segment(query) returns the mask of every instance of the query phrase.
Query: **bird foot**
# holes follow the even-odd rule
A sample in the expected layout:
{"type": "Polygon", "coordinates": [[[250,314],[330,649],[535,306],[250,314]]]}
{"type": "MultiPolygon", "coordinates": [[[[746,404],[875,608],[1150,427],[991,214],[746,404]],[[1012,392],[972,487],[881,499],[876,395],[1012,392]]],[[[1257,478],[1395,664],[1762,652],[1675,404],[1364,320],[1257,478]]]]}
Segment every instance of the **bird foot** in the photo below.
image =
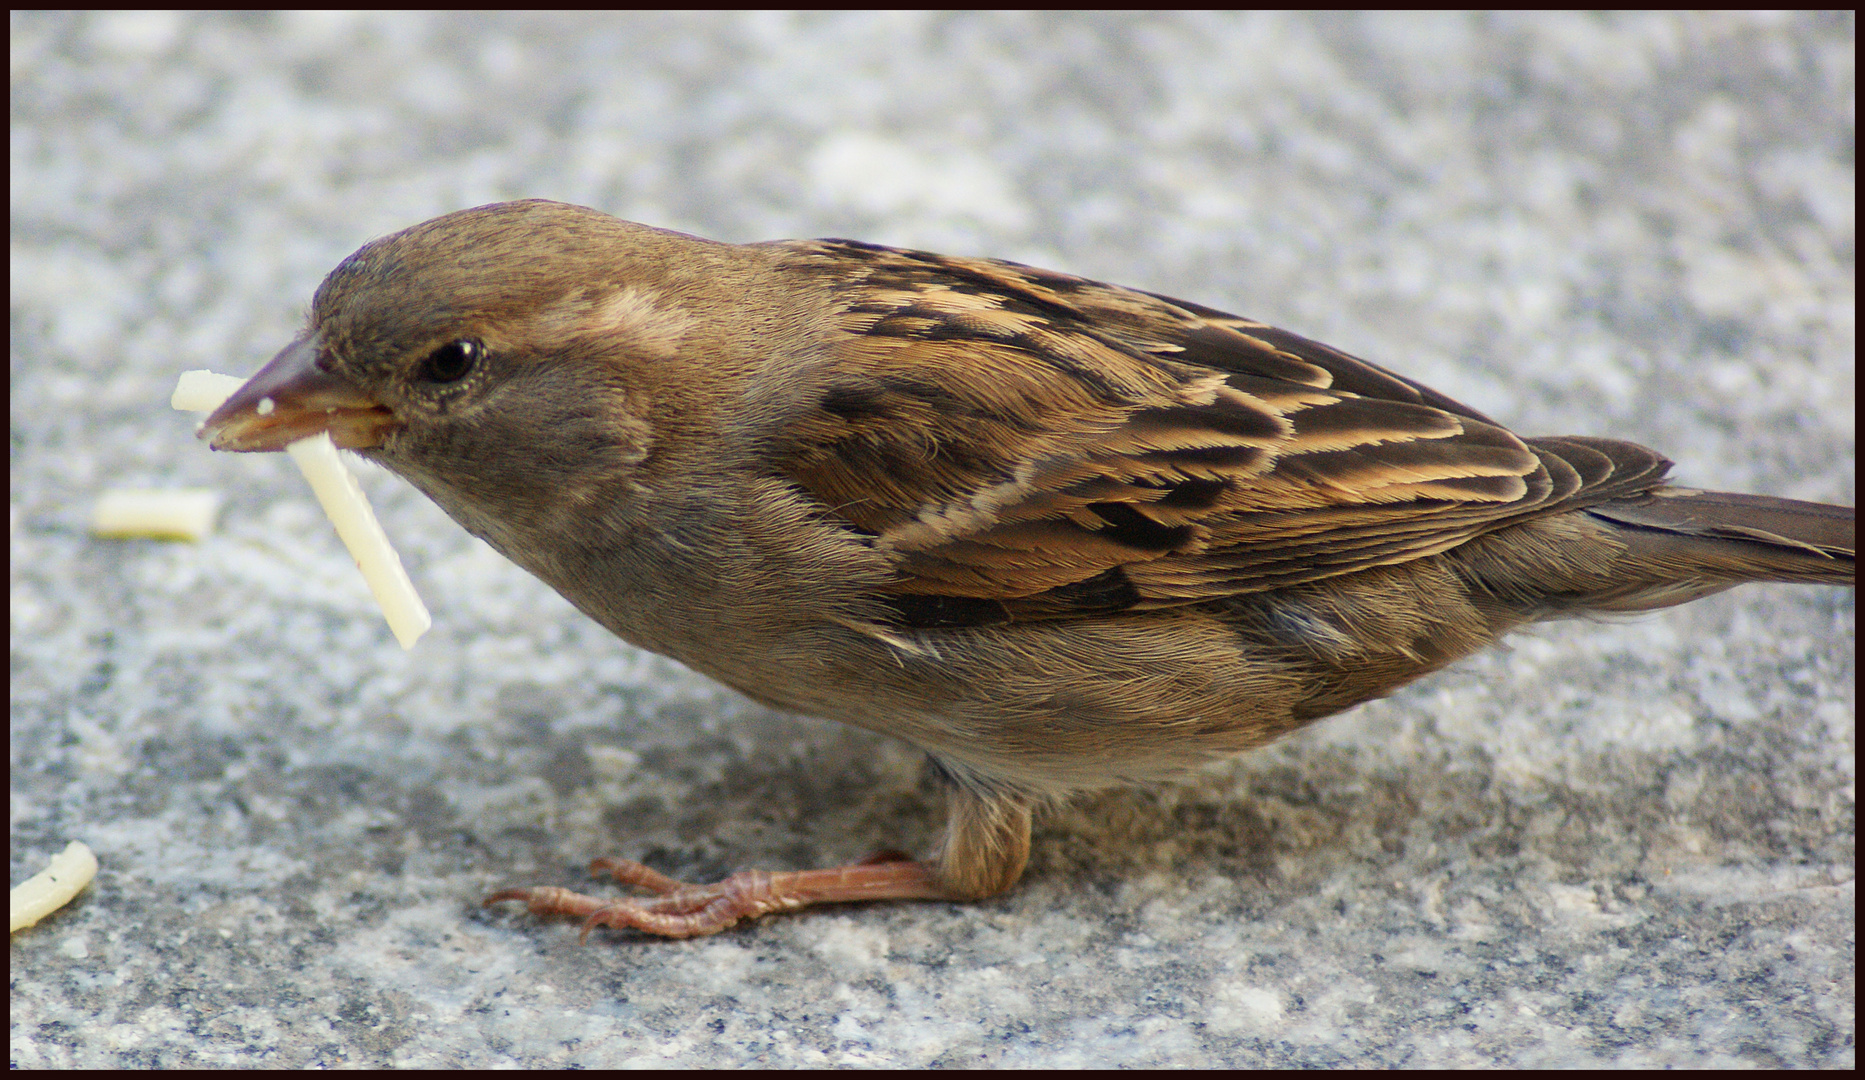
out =
{"type": "Polygon", "coordinates": [[[824,903],[900,899],[940,899],[948,895],[937,883],[931,868],[896,851],[883,851],[850,866],[795,872],[742,871],[710,885],[678,881],[630,859],[600,858],[591,863],[591,873],[608,873],[621,883],[645,889],[655,896],[605,899],[551,886],[505,889],[486,897],[484,905],[505,901],[523,901],[533,915],[565,915],[583,918],[582,941],[596,926],[625,927],[674,939],[715,934],[747,918],[824,903]]]}

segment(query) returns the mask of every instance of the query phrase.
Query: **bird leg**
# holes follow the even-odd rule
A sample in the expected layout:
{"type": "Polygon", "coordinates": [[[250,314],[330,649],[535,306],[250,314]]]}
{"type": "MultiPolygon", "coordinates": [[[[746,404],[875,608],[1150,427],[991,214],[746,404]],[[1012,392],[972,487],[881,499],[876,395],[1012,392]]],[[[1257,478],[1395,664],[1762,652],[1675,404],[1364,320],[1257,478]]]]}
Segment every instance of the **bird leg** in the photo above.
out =
{"type": "Polygon", "coordinates": [[[565,915],[583,918],[582,939],[598,926],[625,927],[665,937],[684,938],[715,934],[747,918],[824,903],[924,899],[973,900],[996,894],[1015,884],[1028,857],[1030,814],[1028,806],[1010,798],[984,798],[955,787],[945,836],[932,860],[915,862],[899,851],[881,851],[855,864],[825,869],[785,872],[743,871],[707,885],[679,881],[632,860],[604,857],[591,863],[591,873],[609,873],[620,883],[645,889],[655,896],[604,899],[553,886],[505,889],[484,898],[483,905],[506,901],[523,901],[533,915],[565,915]]]}

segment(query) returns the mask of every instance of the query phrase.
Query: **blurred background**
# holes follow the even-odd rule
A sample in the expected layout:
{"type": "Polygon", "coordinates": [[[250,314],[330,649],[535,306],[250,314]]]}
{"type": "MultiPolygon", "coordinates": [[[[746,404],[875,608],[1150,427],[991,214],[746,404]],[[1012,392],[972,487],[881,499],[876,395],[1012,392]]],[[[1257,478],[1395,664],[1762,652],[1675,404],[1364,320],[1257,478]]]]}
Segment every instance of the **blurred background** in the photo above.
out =
{"type": "Polygon", "coordinates": [[[767,710],[611,638],[384,472],[363,478],[437,625],[403,654],[305,487],[282,455],[210,455],[166,400],[182,369],[250,374],[290,338],[320,277],[359,244],[448,210],[542,196],[727,241],[826,235],[1016,260],[1168,294],[1280,325],[1400,370],[1525,432],[1618,435],[1664,451],[1685,483],[1847,503],[1855,500],[1855,17],[1851,14],[1460,15],[682,14],[11,14],[10,835],[14,882],[77,837],[97,849],[103,872],[73,907],[13,939],[11,1059],[18,1067],[404,1066],[1845,1066],[1854,1061],[1855,622],[1849,591],[1757,586],[1643,620],[1543,628],[1400,693],[1175,787],[1094,795],[1043,820],[1025,883],[989,904],[836,907],[683,943],[647,942],[475,907],[486,890],[523,882],[581,886],[590,857],[623,854],[686,878],[809,866],[930,842],[943,812],[913,755],[881,738],[767,710]],[[110,486],[213,487],[225,495],[218,533],[198,543],[92,539],[89,505],[110,486]]]}

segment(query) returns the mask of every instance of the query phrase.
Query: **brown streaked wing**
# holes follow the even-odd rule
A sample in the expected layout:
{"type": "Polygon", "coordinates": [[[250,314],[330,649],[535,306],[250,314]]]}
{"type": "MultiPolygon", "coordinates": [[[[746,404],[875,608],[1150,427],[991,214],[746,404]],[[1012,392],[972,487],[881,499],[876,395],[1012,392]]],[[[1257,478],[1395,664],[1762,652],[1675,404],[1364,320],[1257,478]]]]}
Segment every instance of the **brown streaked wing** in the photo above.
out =
{"type": "Polygon", "coordinates": [[[1438,553],[1512,520],[1654,484],[1669,464],[1650,451],[1605,439],[1523,440],[1450,398],[1327,346],[1211,309],[1010,263],[946,257],[835,240],[791,244],[795,270],[821,272],[840,321],[829,382],[817,401],[779,435],[776,458],[788,477],[897,558],[896,606],[907,625],[940,626],[1169,606],[1299,583],[1438,553]]]}

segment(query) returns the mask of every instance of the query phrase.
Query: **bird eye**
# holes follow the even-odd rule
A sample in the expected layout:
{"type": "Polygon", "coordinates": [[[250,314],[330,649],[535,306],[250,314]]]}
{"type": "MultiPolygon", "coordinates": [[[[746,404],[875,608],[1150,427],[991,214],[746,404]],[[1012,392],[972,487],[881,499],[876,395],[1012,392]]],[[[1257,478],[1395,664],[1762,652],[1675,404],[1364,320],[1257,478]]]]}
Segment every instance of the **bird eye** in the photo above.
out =
{"type": "Polygon", "coordinates": [[[421,365],[420,376],[425,381],[436,383],[449,383],[458,381],[469,373],[484,355],[484,345],[475,339],[461,339],[439,347],[427,356],[421,365]]]}

